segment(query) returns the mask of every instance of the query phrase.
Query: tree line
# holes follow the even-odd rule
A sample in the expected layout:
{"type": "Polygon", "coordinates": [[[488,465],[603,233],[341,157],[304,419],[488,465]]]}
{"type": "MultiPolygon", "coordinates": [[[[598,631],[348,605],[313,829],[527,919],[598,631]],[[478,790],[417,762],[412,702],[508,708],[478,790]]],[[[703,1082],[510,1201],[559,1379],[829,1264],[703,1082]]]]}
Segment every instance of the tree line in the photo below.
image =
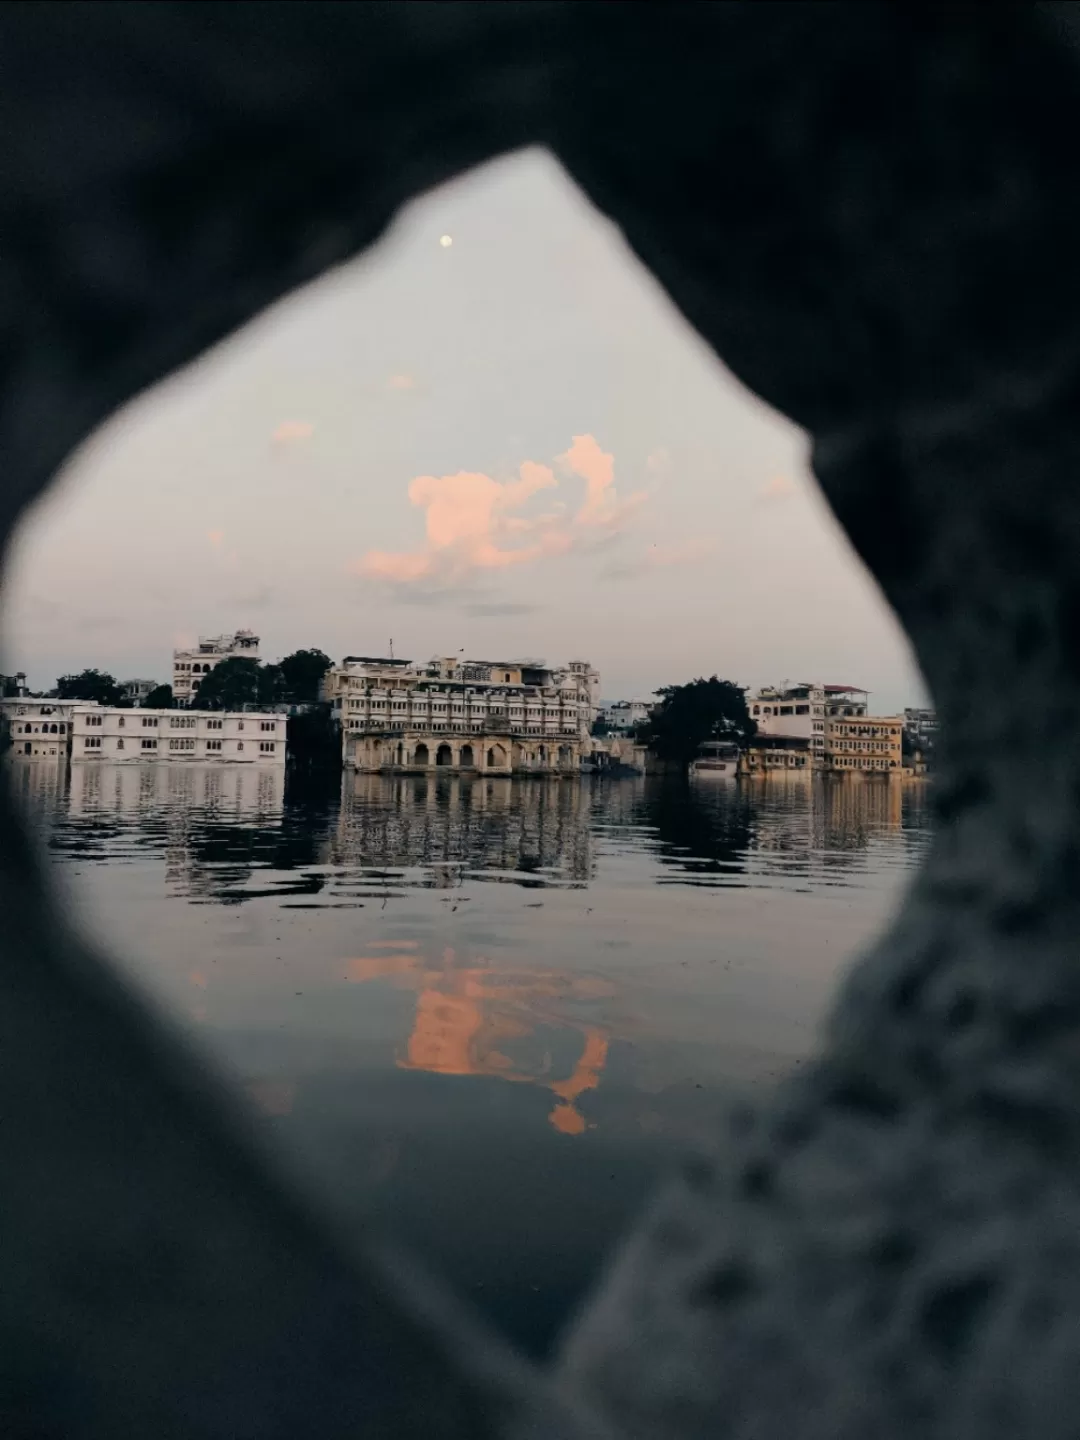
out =
{"type": "MultiPolygon", "coordinates": [[[[297,650],[276,663],[266,663],[250,657],[235,656],[224,659],[203,678],[195,699],[198,709],[239,711],[245,707],[265,707],[278,704],[306,705],[318,703],[322,679],[332,664],[330,657],[317,648],[297,650]]],[[[122,706],[136,703],[126,698],[123,687],[113,675],[95,668],[89,668],[78,673],[59,676],[55,692],[60,699],[95,701],[105,706],[122,706]]],[[[140,702],[144,708],[167,709],[174,705],[174,697],[171,685],[159,685],[140,702]]]]}

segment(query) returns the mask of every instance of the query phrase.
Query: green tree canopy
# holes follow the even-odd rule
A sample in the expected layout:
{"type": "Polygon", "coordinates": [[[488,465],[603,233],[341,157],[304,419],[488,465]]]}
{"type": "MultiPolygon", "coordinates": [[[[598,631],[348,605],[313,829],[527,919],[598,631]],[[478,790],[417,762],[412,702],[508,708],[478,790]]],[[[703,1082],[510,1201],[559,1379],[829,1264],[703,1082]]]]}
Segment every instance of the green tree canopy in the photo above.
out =
{"type": "Polygon", "coordinates": [[[57,681],[57,697],[61,699],[95,701],[104,705],[117,705],[124,694],[114,676],[95,668],[59,677],[57,681]]]}
{"type": "Polygon", "coordinates": [[[161,684],[152,689],[146,696],[143,702],[143,708],[158,709],[167,709],[173,706],[173,694],[172,687],[167,684],[161,684]]]}
{"type": "Polygon", "coordinates": [[[283,681],[279,666],[265,665],[253,658],[237,656],[224,659],[203,679],[194,699],[196,708],[216,710],[240,710],[245,706],[256,707],[279,703],[283,695],[283,681]]]}
{"type": "Polygon", "coordinates": [[[298,650],[283,658],[277,667],[282,677],[284,699],[293,704],[316,704],[320,698],[320,685],[323,677],[332,664],[330,657],[317,648],[298,650]]]}
{"type": "Polygon", "coordinates": [[[728,740],[743,746],[756,734],[757,726],[749,714],[743,689],[734,683],[714,676],[709,679],[699,678],[683,685],[665,687],[656,692],[662,701],[650,718],[638,731],[638,736],[661,758],[687,764],[693,759],[702,743],[709,740],[728,740]]]}

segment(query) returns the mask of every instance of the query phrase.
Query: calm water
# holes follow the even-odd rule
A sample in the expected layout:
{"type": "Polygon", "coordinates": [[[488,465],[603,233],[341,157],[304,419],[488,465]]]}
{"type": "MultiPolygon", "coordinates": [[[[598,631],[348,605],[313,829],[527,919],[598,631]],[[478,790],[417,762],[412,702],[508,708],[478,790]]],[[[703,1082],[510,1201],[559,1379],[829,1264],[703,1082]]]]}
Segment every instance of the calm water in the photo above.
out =
{"type": "Polygon", "coordinates": [[[676,1153],[710,1131],[732,1098],[766,1086],[805,1058],[845,961],[882,928],[929,842],[926,787],[852,777],[731,782],[479,780],[347,776],[321,791],[254,768],[74,765],[22,761],[11,772],[82,926],[107,942],[128,975],[174,1015],[241,1085],[308,1186],[350,1226],[388,1226],[529,1347],[543,1349],[632,1213],[676,1153]]]}

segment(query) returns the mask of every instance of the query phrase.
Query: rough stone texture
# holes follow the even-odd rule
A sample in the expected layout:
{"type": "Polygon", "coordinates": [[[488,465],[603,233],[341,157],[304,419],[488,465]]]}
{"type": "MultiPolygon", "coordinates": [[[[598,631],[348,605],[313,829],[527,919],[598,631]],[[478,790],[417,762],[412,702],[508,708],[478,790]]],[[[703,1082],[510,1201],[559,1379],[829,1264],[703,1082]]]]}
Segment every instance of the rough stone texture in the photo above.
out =
{"type": "Polygon", "coordinates": [[[521,1366],[444,1298],[373,1257],[349,1255],[253,1154],[242,1121],[55,916],[6,799],[0,817],[0,1084],[4,1174],[0,1187],[0,1394],[5,1434],[38,1436],[549,1435],[824,1437],[1072,1435],[1080,1408],[1080,970],[1077,966],[1080,766],[1080,546],[1078,358],[1080,61],[1072,6],[305,4],[0,7],[0,303],[3,307],[0,531],[42,489],[68,452],[121,401],[197,354],[274,298],[371,242],[406,197],[472,163],[528,140],[548,143],[632,243],[697,328],[746,382],[809,429],[823,490],[911,635],[942,716],[947,766],[938,789],[942,826],[929,864],[888,937],[853,970],[816,1063],[761,1114],[736,1120],[712,1161],[693,1162],[629,1241],[549,1377],[521,1366]]]}

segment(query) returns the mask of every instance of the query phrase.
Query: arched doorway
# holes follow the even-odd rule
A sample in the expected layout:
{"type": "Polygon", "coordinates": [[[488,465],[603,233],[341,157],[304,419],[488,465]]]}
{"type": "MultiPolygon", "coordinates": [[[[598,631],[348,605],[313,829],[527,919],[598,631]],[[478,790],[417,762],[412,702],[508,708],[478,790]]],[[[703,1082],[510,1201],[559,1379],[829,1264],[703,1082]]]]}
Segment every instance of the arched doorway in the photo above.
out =
{"type": "Polygon", "coordinates": [[[559,762],[562,767],[569,767],[572,760],[572,752],[570,747],[565,745],[559,747],[559,762]]]}
{"type": "Polygon", "coordinates": [[[403,744],[399,742],[396,748],[396,763],[399,767],[403,764],[404,754],[403,744]]]}
{"type": "Polygon", "coordinates": [[[436,765],[442,767],[448,767],[452,765],[452,751],[450,746],[444,743],[439,746],[436,755],[436,765]]]}
{"type": "Polygon", "coordinates": [[[422,742],[417,744],[414,754],[414,763],[418,766],[422,766],[427,767],[430,762],[430,757],[427,745],[422,742]]]}
{"type": "Polygon", "coordinates": [[[498,769],[505,768],[507,763],[506,751],[502,745],[497,744],[488,749],[487,756],[487,767],[498,769]]]}
{"type": "Polygon", "coordinates": [[[472,746],[467,744],[461,748],[459,765],[463,768],[475,768],[475,763],[474,754],[472,746]]]}
{"type": "Polygon", "coordinates": [[[542,765],[547,763],[548,755],[547,746],[541,745],[539,749],[539,760],[542,765]]]}

